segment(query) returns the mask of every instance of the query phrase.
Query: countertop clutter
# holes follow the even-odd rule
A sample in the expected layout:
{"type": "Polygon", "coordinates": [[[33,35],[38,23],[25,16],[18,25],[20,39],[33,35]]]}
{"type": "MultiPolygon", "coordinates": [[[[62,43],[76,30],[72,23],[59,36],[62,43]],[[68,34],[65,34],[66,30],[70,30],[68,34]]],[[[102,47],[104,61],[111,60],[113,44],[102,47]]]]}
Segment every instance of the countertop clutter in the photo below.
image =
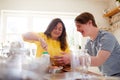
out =
{"type": "MultiPolygon", "coordinates": [[[[22,43],[18,44],[18,42],[13,44],[12,45],[10,49],[10,55],[6,57],[2,56],[0,58],[0,80],[120,80],[120,78],[114,77],[108,77],[100,75],[90,71],[84,73],[79,70],[76,69],[76,71],[72,71],[70,65],[68,65],[64,67],[52,67],[51,65],[48,67],[43,67],[46,65],[44,61],[43,62],[42,58],[38,58],[32,57],[29,55],[31,54],[29,50],[22,46],[20,46],[21,44],[22,43]]],[[[9,54],[9,51],[8,52],[9,54]]]]}
{"type": "Polygon", "coordinates": [[[111,77],[99,76],[89,74],[85,74],[78,72],[66,72],[64,73],[50,74],[46,74],[44,77],[45,80],[120,80],[120,78],[115,77],[111,77]]]}

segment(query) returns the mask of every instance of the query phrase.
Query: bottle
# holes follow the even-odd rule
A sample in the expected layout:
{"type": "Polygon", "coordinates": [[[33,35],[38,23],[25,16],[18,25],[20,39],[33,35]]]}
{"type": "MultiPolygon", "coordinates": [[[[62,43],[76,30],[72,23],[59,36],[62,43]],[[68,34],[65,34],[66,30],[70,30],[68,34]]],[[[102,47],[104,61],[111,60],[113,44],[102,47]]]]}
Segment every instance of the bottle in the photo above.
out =
{"type": "Polygon", "coordinates": [[[44,63],[49,66],[50,64],[50,56],[48,52],[46,51],[44,52],[43,52],[41,57],[45,59],[42,59],[46,62],[44,63]]]}
{"type": "Polygon", "coordinates": [[[50,63],[50,56],[48,52],[46,51],[44,51],[41,56],[42,64],[41,66],[43,74],[45,71],[45,73],[50,71],[48,70],[51,64],[50,63]]]}

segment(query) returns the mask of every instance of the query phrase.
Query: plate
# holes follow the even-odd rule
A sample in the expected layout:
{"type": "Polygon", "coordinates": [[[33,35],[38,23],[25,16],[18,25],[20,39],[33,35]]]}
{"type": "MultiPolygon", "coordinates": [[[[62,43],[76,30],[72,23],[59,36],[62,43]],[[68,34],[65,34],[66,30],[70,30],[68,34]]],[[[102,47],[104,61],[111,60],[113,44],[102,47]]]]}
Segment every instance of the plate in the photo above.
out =
{"type": "Polygon", "coordinates": [[[67,68],[66,68],[61,69],[65,72],[70,72],[71,70],[71,68],[69,67],[67,68]]]}

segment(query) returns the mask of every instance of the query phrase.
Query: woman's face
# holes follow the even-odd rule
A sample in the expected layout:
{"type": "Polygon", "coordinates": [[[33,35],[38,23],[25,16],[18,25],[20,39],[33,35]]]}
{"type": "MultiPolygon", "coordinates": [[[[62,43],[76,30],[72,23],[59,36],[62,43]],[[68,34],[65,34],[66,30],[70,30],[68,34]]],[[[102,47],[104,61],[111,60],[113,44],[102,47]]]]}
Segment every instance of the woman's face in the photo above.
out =
{"type": "Polygon", "coordinates": [[[62,33],[63,29],[62,23],[58,23],[54,29],[53,29],[51,33],[51,37],[54,39],[58,39],[58,37],[60,37],[62,33]]]}
{"type": "Polygon", "coordinates": [[[90,25],[88,21],[86,24],[82,24],[78,22],[75,22],[75,24],[78,32],[79,31],[82,35],[84,37],[88,37],[89,35],[90,29],[90,25]]]}

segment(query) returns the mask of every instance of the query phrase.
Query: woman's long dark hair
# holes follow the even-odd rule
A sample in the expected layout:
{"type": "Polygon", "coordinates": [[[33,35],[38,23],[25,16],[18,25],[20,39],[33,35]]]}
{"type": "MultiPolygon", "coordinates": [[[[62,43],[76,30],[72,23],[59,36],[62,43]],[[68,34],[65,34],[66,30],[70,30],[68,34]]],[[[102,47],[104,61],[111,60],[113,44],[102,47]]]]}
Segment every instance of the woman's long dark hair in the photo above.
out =
{"type": "Polygon", "coordinates": [[[62,51],[63,50],[64,51],[67,47],[66,35],[66,31],[65,26],[63,22],[60,18],[56,18],[52,20],[48,26],[45,32],[44,31],[45,36],[46,34],[48,38],[51,38],[51,33],[55,27],[56,27],[58,23],[62,23],[63,29],[61,36],[58,38],[58,41],[60,41],[60,46],[62,51]]]}

